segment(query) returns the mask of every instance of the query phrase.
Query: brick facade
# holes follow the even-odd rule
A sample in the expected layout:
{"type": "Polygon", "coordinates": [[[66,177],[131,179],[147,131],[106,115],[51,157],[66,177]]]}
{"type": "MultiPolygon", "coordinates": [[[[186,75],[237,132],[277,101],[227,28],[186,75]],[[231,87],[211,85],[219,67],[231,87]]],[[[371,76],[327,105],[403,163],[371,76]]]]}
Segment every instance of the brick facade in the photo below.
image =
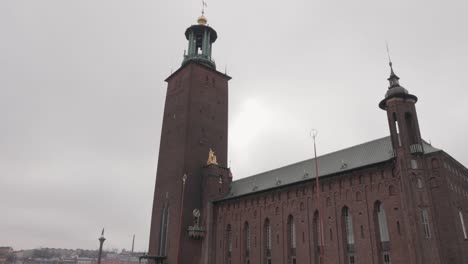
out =
{"type": "MultiPolygon", "coordinates": [[[[391,159],[321,176],[320,181],[320,203],[318,207],[315,180],[311,178],[258,191],[254,187],[251,192],[235,196],[229,195],[233,180],[227,164],[228,76],[217,71],[210,65],[186,59],[182,67],[167,79],[168,85],[164,115],[151,226],[149,255],[159,263],[249,264],[260,263],[320,263],[319,250],[324,249],[324,263],[397,264],[451,264],[468,263],[468,238],[466,232],[468,213],[468,170],[443,151],[426,152],[421,136],[415,104],[418,98],[399,85],[398,78],[391,68],[390,86],[386,96],[379,105],[387,114],[392,148],[391,159]],[[206,165],[209,149],[215,150],[218,164],[206,165]],[[320,221],[322,225],[323,246],[319,241],[320,221]]],[[[202,32],[203,24],[196,29],[202,32]]]]}

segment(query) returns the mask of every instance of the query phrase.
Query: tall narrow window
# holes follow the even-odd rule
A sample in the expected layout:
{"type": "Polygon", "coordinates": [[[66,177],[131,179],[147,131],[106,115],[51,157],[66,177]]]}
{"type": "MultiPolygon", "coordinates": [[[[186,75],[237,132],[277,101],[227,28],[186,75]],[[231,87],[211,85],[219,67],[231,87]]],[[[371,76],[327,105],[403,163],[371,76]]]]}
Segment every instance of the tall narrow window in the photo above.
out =
{"type": "Polygon", "coordinates": [[[264,227],[264,234],[265,240],[264,238],[265,244],[265,254],[266,264],[271,264],[271,228],[270,221],[268,218],[265,220],[264,227]]]}
{"type": "Polygon", "coordinates": [[[425,239],[426,238],[430,238],[430,232],[429,221],[428,217],[427,210],[426,208],[421,208],[421,218],[423,229],[425,239]]]}
{"type": "Polygon", "coordinates": [[[388,242],[389,240],[389,235],[387,221],[386,214],[384,209],[382,203],[378,202],[377,207],[377,215],[379,228],[380,240],[382,242],[388,242]]]}
{"type": "Polygon", "coordinates": [[[288,255],[290,264],[291,263],[295,263],[296,259],[296,232],[295,223],[294,219],[292,215],[289,215],[288,220],[288,229],[287,227],[288,235],[288,246],[289,250],[288,255]]]}
{"type": "Polygon", "coordinates": [[[161,213],[160,231],[159,242],[159,247],[158,252],[160,256],[166,256],[167,252],[167,248],[168,230],[169,212],[169,208],[167,207],[163,207],[161,213]]]}
{"type": "Polygon", "coordinates": [[[347,238],[347,244],[350,244],[348,245],[354,244],[354,237],[353,226],[352,217],[347,207],[344,207],[343,210],[343,218],[345,226],[345,230],[347,238]]]}
{"type": "Polygon", "coordinates": [[[458,211],[461,224],[463,235],[465,240],[467,240],[468,239],[466,230],[465,226],[464,217],[461,209],[458,210],[460,211],[458,211]]]}
{"type": "Polygon", "coordinates": [[[407,112],[405,114],[406,128],[408,132],[408,139],[410,144],[415,144],[419,141],[417,141],[416,128],[414,120],[411,113],[407,112]]]}
{"type": "Polygon", "coordinates": [[[250,227],[247,221],[244,226],[245,244],[245,262],[246,264],[250,263],[250,250],[251,246],[250,231],[250,227]]]}
{"type": "Polygon", "coordinates": [[[230,223],[227,227],[226,232],[227,248],[227,252],[226,256],[227,262],[229,264],[231,263],[232,253],[232,229],[230,223]]]}
{"type": "Polygon", "coordinates": [[[398,146],[400,147],[402,146],[400,133],[399,128],[399,126],[396,113],[393,113],[393,114],[395,129],[397,136],[398,146]]]}
{"type": "Polygon", "coordinates": [[[380,241],[379,250],[383,259],[383,263],[386,264],[390,264],[390,240],[387,222],[387,219],[385,211],[382,203],[378,201],[375,205],[375,217],[377,224],[379,228],[379,239],[380,241]]]}
{"type": "Polygon", "coordinates": [[[354,251],[355,253],[354,244],[354,235],[352,217],[351,215],[348,207],[344,207],[342,210],[342,223],[344,234],[346,235],[345,248],[346,250],[345,255],[346,253],[345,259],[348,259],[348,263],[355,263],[355,258],[354,251]]]}

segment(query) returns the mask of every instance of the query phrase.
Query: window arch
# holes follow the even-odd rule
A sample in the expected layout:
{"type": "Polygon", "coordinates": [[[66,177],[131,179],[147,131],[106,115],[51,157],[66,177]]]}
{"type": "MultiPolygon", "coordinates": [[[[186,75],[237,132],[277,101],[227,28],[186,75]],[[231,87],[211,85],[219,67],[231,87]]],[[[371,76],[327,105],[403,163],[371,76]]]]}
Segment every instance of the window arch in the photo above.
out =
{"type": "Polygon", "coordinates": [[[412,115],[410,112],[406,112],[405,115],[406,128],[408,135],[409,144],[414,144],[418,143],[416,132],[416,128],[414,120],[412,115]]]}
{"type": "Polygon", "coordinates": [[[401,147],[402,145],[399,126],[397,115],[394,111],[393,116],[394,126],[397,139],[398,146],[401,147]]]}
{"type": "Polygon", "coordinates": [[[288,223],[287,233],[288,231],[288,254],[289,262],[295,264],[296,262],[296,228],[294,218],[292,215],[289,215],[287,225],[288,223]]]}
{"type": "Polygon", "coordinates": [[[426,238],[430,238],[430,231],[429,220],[427,210],[426,208],[420,208],[421,218],[422,225],[423,229],[424,237],[426,238]]]}
{"type": "Polygon", "coordinates": [[[395,187],[392,185],[390,185],[389,188],[389,195],[391,196],[395,195],[395,187]]]}
{"type": "Polygon", "coordinates": [[[159,247],[158,252],[160,256],[166,256],[167,252],[168,229],[169,221],[169,209],[167,206],[162,208],[161,213],[160,231],[159,240],[159,247]]]}
{"type": "Polygon", "coordinates": [[[390,240],[387,221],[386,213],[383,206],[382,202],[378,201],[375,204],[374,216],[375,222],[379,229],[377,241],[381,241],[378,247],[383,260],[383,264],[390,264],[390,240]]]}
{"type": "Polygon", "coordinates": [[[386,242],[390,241],[388,229],[386,213],[384,209],[383,205],[380,201],[376,201],[376,214],[378,223],[380,239],[381,242],[386,242]]]}
{"type": "Polygon", "coordinates": [[[347,259],[347,263],[355,263],[355,255],[354,242],[355,242],[354,238],[354,234],[352,216],[348,207],[347,208],[346,206],[342,208],[342,227],[343,233],[345,236],[347,238],[343,241],[345,245],[344,244],[345,252],[345,259],[347,259]]]}
{"type": "Polygon", "coordinates": [[[348,207],[344,206],[342,210],[342,215],[344,227],[344,231],[346,235],[346,242],[349,246],[350,245],[354,244],[354,238],[353,223],[351,214],[348,207]]]}
{"type": "Polygon", "coordinates": [[[251,240],[251,236],[250,227],[248,222],[245,222],[244,227],[244,244],[245,262],[246,264],[250,263],[250,258],[251,240]]]}

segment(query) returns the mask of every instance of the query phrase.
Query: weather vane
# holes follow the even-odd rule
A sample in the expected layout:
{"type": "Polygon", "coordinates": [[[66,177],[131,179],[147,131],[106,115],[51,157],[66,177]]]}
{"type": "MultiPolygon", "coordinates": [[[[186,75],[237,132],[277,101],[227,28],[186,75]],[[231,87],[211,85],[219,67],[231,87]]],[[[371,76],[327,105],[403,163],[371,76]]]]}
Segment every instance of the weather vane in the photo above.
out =
{"type": "Polygon", "coordinates": [[[206,6],[207,8],[207,3],[203,0],[202,1],[202,15],[204,15],[205,11],[206,6]]]}
{"type": "Polygon", "coordinates": [[[389,46],[387,40],[386,42],[386,46],[388,58],[390,66],[392,66],[392,63],[390,55],[389,46]]]}

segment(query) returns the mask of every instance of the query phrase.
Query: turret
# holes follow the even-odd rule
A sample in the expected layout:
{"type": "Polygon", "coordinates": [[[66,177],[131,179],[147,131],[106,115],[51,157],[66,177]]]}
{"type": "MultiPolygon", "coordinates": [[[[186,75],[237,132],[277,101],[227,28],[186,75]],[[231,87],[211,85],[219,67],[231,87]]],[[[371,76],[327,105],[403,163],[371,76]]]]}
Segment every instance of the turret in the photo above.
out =
{"type": "Polygon", "coordinates": [[[396,151],[402,149],[412,154],[423,154],[423,147],[416,110],[415,105],[418,99],[415,95],[409,93],[408,90],[401,86],[399,82],[399,77],[394,72],[392,62],[389,63],[391,71],[389,79],[388,77],[389,85],[388,90],[383,100],[379,104],[380,108],[387,111],[387,115],[388,119],[393,148],[396,151]]]}

